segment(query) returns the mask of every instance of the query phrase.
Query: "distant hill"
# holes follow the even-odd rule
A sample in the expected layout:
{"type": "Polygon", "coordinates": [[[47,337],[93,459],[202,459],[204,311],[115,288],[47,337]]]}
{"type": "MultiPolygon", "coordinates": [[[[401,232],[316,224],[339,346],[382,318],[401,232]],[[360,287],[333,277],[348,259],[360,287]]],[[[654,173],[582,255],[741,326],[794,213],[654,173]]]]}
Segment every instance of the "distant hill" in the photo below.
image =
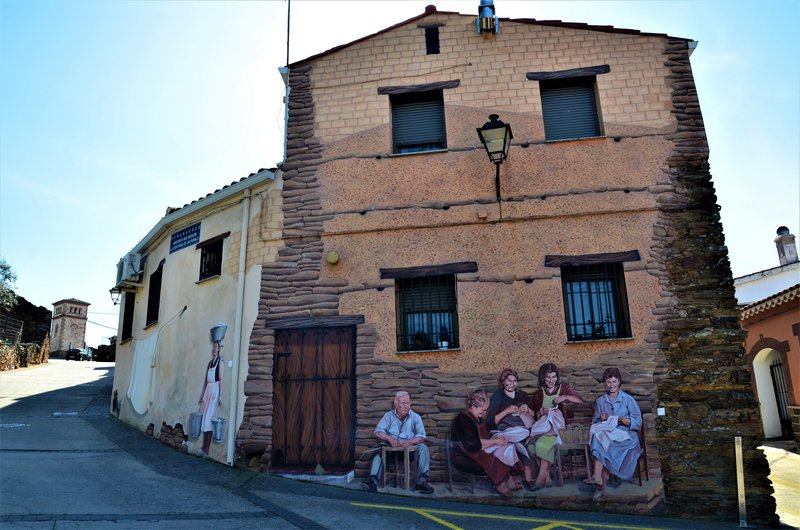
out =
{"type": "Polygon", "coordinates": [[[23,322],[21,343],[42,343],[50,330],[52,315],[51,311],[42,306],[36,306],[27,301],[24,297],[17,296],[17,304],[10,310],[0,309],[0,315],[4,315],[23,322]]]}

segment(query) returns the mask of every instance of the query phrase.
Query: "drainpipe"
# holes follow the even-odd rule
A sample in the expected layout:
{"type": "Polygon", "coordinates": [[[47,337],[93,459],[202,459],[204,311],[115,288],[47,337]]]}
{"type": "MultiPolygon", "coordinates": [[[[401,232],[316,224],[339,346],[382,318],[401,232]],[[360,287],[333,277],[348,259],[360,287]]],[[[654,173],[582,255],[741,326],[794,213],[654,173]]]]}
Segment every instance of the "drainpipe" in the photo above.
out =
{"type": "Polygon", "coordinates": [[[251,196],[251,190],[248,188],[243,191],[241,239],[240,243],[238,276],[236,300],[234,330],[233,358],[231,362],[233,366],[230,390],[227,437],[227,464],[232,467],[234,463],[235,439],[236,428],[239,423],[238,418],[238,394],[240,374],[240,353],[242,340],[243,314],[246,262],[251,196]]]}

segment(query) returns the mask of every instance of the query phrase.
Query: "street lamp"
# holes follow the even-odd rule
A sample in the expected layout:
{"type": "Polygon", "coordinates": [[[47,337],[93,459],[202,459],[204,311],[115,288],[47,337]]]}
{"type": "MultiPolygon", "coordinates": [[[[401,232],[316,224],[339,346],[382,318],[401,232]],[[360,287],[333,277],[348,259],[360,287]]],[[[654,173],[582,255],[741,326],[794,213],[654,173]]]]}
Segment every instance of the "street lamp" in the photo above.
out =
{"type": "Polygon", "coordinates": [[[121,292],[122,292],[119,288],[115,287],[109,290],[112,301],[115,306],[119,304],[121,296],[121,292]]]}
{"type": "Polygon", "coordinates": [[[490,160],[496,165],[496,175],[495,180],[497,201],[501,200],[500,193],[499,168],[503,161],[507,159],[508,153],[513,136],[510,125],[502,122],[497,114],[491,114],[488,121],[480,128],[476,129],[480,139],[486,150],[490,160]]]}

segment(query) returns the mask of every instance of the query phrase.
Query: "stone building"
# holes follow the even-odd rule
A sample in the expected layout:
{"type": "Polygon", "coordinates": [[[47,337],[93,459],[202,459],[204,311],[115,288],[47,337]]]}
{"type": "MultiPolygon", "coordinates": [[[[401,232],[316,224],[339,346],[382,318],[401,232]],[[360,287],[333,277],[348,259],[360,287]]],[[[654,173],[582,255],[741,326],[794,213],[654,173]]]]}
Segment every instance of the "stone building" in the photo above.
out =
{"type": "Polygon", "coordinates": [[[240,423],[244,403],[242,385],[249,368],[246,352],[257,311],[261,285],[261,265],[272,261],[280,245],[281,211],[280,183],[272,170],[261,170],[180,208],[168,208],[166,213],[120,261],[112,294],[118,297],[121,305],[114,380],[115,412],[123,420],[145,431],[156,426],[159,436],[178,431],[181,435],[168,438],[169,443],[187,451],[202,446],[202,435],[189,431],[190,419],[198,410],[198,401],[204,394],[207,366],[212,357],[212,339],[220,341],[219,357],[223,366],[217,374],[219,406],[210,420],[215,438],[206,453],[217,461],[233,463],[233,436],[227,431],[240,423]]]}
{"type": "Polygon", "coordinates": [[[69,348],[84,348],[86,327],[89,303],[73,298],[60,300],[54,303],[54,307],[50,330],[50,355],[63,355],[69,348]]]}
{"type": "Polygon", "coordinates": [[[800,347],[800,265],[795,238],[785,226],[779,228],[775,240],[779,261],[779,266],[746,275],[735,279],[736,293],[741,309],[741,323],[747,334],[744,345],[747,363],[751,371],[753,389],[759,402],[764,438],[794,439],[800,445],[800,347]]]}
{"type": "MultiPolygon", "coordinates": [[[[752,521],[776,523],[766,460],[756,448],[761,433],[758,411],[742,356],[742,338],[730,269],[708,165],[708,148],[689,57],[697,43],[687,38],[586,24],[499,18],[476,23],[476,17],[428,8],[421,15],[285,67],[288,96],[287,153],[283,166],[283,243],[274,262],[261,268],[261,295],[249,345],[243,416],[236,442],[241,461],[275,470],[323,469],[365,475],[374,426],[398,389],[408,389],[433,443],[443,441],[467,391],[479,387],[496,390],[499,370],[509,365],[520,372],[523,390],[534,390],[539,365],[557,362],[566,380],[588,401],[602,394],[601,372],[611,365],[623,370],[623,387],[636,398],[644,414],[652,493],[635,506],[609,503],[603,509],[735,518],[737,513],[734,438],[743,438],[748,509],[752,521]],[[495,171],[475,131],[494,113],[512,127],[513,139],[507,159],[495,171]]],[[[433,447],[434,474],[441,479],[443,457],[433,447]]]]}

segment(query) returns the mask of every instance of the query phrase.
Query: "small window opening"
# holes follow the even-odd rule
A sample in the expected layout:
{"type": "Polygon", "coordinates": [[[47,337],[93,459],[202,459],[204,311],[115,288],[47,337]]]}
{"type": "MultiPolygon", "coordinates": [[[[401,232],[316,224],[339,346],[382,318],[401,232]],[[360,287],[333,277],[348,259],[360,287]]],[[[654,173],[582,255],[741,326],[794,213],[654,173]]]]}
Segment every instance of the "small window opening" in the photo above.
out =
{"type": "Polygon", "coordinates": [[[425,27],[426,48],[426,52],[428,55],[433,54],[440,54],[439,28],[437,25],[432,27],[425,27]]]}

